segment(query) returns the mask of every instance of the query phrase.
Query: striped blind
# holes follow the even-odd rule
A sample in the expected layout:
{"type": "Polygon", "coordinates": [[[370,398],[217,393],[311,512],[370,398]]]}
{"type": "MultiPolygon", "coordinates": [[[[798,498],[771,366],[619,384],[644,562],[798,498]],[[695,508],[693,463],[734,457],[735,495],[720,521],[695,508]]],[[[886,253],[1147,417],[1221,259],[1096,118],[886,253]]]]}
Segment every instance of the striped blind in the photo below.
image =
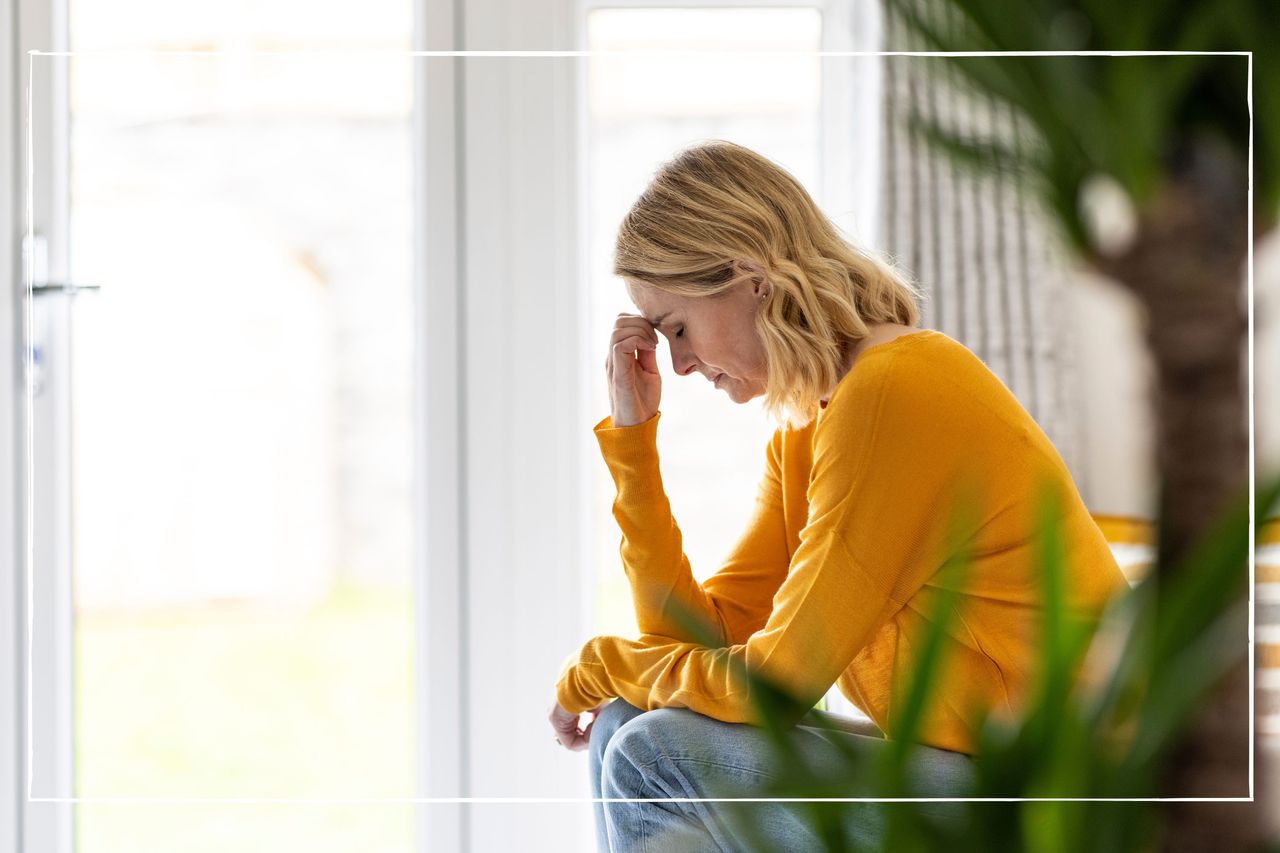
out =
{"type": "MultiPolygon", "coordinates": [[[[883,56],[884,105],[881,243],[896,265],[914,278],[925,294],[921,325],[939,330],[969,346],[1009,388],[1058,448],[1083,495],[1090,494],[1082,462],[1082,431],[1073,414],[1080,410],[1072,353],[1074,339],[1065,300],[1069,256],[1037,198],[1011,176],[977,173],[911,132],[907,119],[914,114],[973,140],[997,141],[1010,148],[1021,140],[1012,111],[967,84],[945,59],[933,57],[883,56]]],[[[926,50],[923,44],[913,39],[892,9],[885,9],[885,50],[926,50]]]]}

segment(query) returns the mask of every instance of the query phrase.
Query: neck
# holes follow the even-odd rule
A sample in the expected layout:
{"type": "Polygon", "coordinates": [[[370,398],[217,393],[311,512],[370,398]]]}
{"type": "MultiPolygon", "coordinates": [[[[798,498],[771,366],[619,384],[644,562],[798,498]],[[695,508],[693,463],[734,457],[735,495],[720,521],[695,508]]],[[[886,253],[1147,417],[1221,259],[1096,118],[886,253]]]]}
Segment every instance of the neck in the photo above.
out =
{"type": "MultiPolygon", "coordinates": [[[[842,360],[838,375],[835,381],[838,383],[852,368],[852,366],[863,346],[865,338],[857,342],[845,341],[842,345],[842,360]]],[[[820,400],[820,406],[825,407],[830,397],[834,390],[834,385],[831,393],[830,391],[824,398],[820,400]]]]}

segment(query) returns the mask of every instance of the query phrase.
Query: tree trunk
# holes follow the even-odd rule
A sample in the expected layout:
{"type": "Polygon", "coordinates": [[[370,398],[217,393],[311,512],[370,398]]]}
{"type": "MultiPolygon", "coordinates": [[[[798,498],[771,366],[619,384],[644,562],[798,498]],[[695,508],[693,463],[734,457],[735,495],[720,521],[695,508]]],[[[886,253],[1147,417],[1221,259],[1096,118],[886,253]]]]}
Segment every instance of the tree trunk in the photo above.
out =
{"type": "MultiPolygon", "coordinates": [[[[1159,521],[1156,568],[1159,578],[1171,577],[1190,547],[1248,484],[1248,454],[1243,360],[1246,335],[1244,272],[1248,235],[1246,184],[1232,157],[1207,142],[1195,142],[1176,159],[1170,180],[1140,214],[1135,240],[1117,257],[1095,259],[1101,270],[1133,291],[1146,309],[1146,337],[1155,368],[1156,461],[1159,474],[1159,521]]],[[[1160,797],[1236,797],[1249,795],[1249,661],[1246,655],[1215,691],[1173,754],[1160,797]]],[[[1261,811],[1252,804],[1167,803],[1163,848],[1176,851],[1239,850],[1259,847],[1264,831],[1261,811]]],[[[1240,649],[1247,647],[1247,615],[1238,623],[1240,649]]]]}

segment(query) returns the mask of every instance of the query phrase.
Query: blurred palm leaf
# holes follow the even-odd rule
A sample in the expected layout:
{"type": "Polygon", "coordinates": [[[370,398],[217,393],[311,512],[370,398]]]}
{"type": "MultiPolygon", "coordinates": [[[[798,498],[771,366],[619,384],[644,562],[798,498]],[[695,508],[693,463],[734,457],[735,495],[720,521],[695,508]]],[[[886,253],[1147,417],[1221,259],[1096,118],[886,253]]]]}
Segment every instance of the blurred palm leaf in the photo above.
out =
{"type": "MultiPolygon", "coordinates": [[[[1191,716],[1229,666],[1245,652],[1236,631],[1240,615],[1232,593],[1247,577],[1250,514],[1247,497],[1240,497],[1189,554],[1181,572],[1161,583],[1153,575],[1123,595],[1107,616],[1130,625],[1118,661],[1100,687],[1085,685],[1076,678],[1090,642],[1097,637],[1095,620],[1074,618],[1066,605],[1069,578],[1052,490],[1040,492],[1037,532],[1044,612],[1038,683],[1021,715],[1013,721],[989,722],[980,730],[976,781],[962,829],[934,821],[919,802],[886,803],[887,825],[882,850],[925,850],[1132,851],[1150,846],[1159,827],[1153,803],[1110,803],[1097,798],[1155,797],[1159,767],[1191,716]],[[1011,797],[1080,799],[1006,801],[1011,797]]],[[[819,774],[807,764],[787,735],[786,719],[770,711],[761,715],[774,732],[782,780],[771,789],[736,792],[738,796],[884,797],[913,796],[902,775],[915,747],[913,737],[895,741],[888,759],[868,764],[848,750],[838,771],[819,774]]],[[[896,718],[914,737],[938,677],[940,660],[936,651],[924,656],[908,687],[909,702],[896,718]]],[[[847,804],[816,800],[805,804],[829,851],[858,849],[845,824],[847,804]]],[[[1280,506],[1280,477],[1257,490],[1254,514],[1255,529],[1280,506]]],[[[931,645],[939,642],[955,612],[953,598],[938,606],[932,620],[931,645]]],[[[735,812],[760,851],[769,849],[762,827],[755,824],[749,802],[735,812]]],[[[767,685],[757,693],[758,673],[741,672],[765,705],[778,700],[777,689],[767,685]]]]}
{"type": "MultiPolygon", "coordinates": [[[[1043,197],[1075,247],[1088,257],[1099,253],[1081,215],[1080,198],[1088,178],[1098,173],[1115,178],[1139,208],[1152,202],[1164,176],[1178,168],[1175,158],[1188,146],[1209,135],[1226,147],[1242,169],[1248,160],[1247,56],[1211,55],[1143,56],[1034,56],[1012,51],[1239,51],[1241,44],[1280,34],[1279,15],[1263,13],[1263,3],[1241,1],[1173,3],[1046,0],[1013,4],[1000,0],[886,0],[930,52],[1005,52],[998,56],[953,56],[931,59],[928,63],[948,63],[975,87],[1012,107],[1027,138],[1001,141],[968,139],[934,122],[913,115],[911,126],[967,163],[992,171],[1016,170],[1037,182],[1031,186],[1043,197]]],[[[1254,178],[1259,226],[1268,230],[1280,205],[1280,183],[1273,165],[1280,157],[1262,158],[1254,178]]],[[[1255,139],[1260,152],[1280,155],[1280,108],[1255,115],[1255,139]]],[[[1259,59],[1255,79],[1273,64],[1259,59]]]]}
{"type": "MultiPolygon", "coordinates": [[[[995,53],[919,60],[929,72],[947,65],[981,97],[1008,107],[1016,122],[1012,134],[985,139],[967,138],[933,120],[912,116],[909,125],[961,164],[1014,178],[1016,185],[1040,197],[1061,233],[1089,265],[1131,291],[1140,304],[1153,364],[1159,520],[1155,573],[1167,580],[1187,565],[1187,554],[1247,478],[1241,356],[1245,319],[1240,296],[1248,243],[1275,228],[1280,191],[1280,54],[1269,49],[1280,35],[1280,17],[1273,3],[1255,0],[1140,0],[1119,4],[1098,0],[885,0],[890,13],[926,50],[995,53]],[[1097,214],[1108,181],[1118,208],[1130,206],[1130,227],[1106,226],[1097,214]],[[1194,55],[1106,56],[1105,51],[1198,51],[1194,55]],[[1248,233],[1249,177],[1253,184],[1253,234],[1248,233]],[[1258,110],[1250,114],[1250,65],[1258,110]],[[1026,55],[1035,51],[1087,52],[1082,55],[1026,55]],[[1252,143],[1260,159],[1250,161],[1252,143]]],[[[1235,656],[1236,665],[1188,735],[1179,760],[1170,764],[1167,778],[1175,796],[1238,788],[1248,735],[1247,662],[1235,656]]],[[[1204,582],[1222,609],[1175,603],[1153,589],[1133,607],[1148,614],[1148,647],[1123,665],[1157,659],[1208,675],[1223,657],[1213,641],[1245,643],[1227,602],[1242,600],[1242,585],[1204,582]],[[1207,647],[1180,644],[1201,634],[1207,647]]],[[[1152,751],[1196,693],[1189,684],[1144,685],[1126,680],[1102,704],[1137,731],[1116,730],[1112,736],[1144,738],[1152,751]]],[[[1254,844],[1262,831],[1256,818],[1218,824],[1224,843],[1254,844]]],[[[1171,843],[1193,847],[1194,806],[1176,807],[1171,843]]]]}

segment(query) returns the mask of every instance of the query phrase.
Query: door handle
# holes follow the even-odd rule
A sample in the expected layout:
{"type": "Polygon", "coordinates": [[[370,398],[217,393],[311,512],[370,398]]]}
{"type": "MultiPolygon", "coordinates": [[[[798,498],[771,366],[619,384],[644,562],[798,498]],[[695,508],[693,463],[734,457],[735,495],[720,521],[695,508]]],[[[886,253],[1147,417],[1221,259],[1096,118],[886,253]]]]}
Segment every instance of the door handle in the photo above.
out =
{"type": "Polygon", "coordinates": [[[80,292],[95,292],[101,290],[100,285],[94,284],[80,284],[61,282],[41,282],[32,284],[30,291],[33,297],[38,296],[58,294],[75,295],[80,292]]]}
{"type": "Polygon", "coordinates": [[[33,281],[29,291],[32,297],[57,294],[74,295],[83,291],[99,291],[101,286],[94,284],[77,284],[73,282],[50,281],[46,277],[48,273],[48,242],[44,235],[38,232],[23,238],[23,256],[24,266],[33,281]]]}
{"type": "MultiPolygon", "coordinates": [[[[44,235],[36,233],[23,238],[23,254],[24,268],[34,281],[25,292],[29,293],[33,304],[37,297],[57,295],[75,296],[83,292],[95,293],[101,289],[98,284],[78,284],[73,282],[51,281],[45,278],[48,274],[48,245],[44,235]]],[[[49,342],[43,332],[38,329],[33,329],[27,333],[32,335],[26,346],[23,361],[26,385],[30,388],[32,399],[42,396],[45,392],[48,348],[49,342]]]]}
{"type": "MultiPolygon", "coordinates": [[[[29,343],[24,363],[33,399],[42,396],[46,387],[46,341],[43,333],[35,333],[34,338],[29,343]]],[[[29,290],[33,305],[37,298],[57,295],[62,296],[73,297],[81,293],[98,293],[101,288],[96,284],[80,284],[47,281],[32,284],[29,290]]]]}

